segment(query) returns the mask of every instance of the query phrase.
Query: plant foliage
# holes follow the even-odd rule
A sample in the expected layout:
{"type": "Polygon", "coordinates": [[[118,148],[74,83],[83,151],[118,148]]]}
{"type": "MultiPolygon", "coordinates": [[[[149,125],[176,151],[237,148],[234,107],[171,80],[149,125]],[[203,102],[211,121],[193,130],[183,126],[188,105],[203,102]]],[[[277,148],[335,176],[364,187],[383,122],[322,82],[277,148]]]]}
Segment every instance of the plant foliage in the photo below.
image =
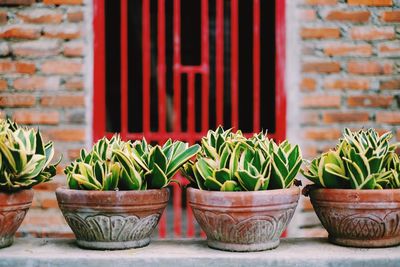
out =
{"type": "Polygon", "coordinates": [[[201,152],[198,154],[195,162],[190,161],[184,165],[183,173],[191,182],[192,186],[200,189],[218,191],[252,191],[272,189],[280,189],[292,186],[294,179],[300,168],[302,161],[300,149],[297,145],[294,146],[285,141],[278,145],[263,132],[256,134],[251,138],[247,138],[239,131],[233,133],[230,129],[225,131],[222,127],[218,127],[215,131],[209,130],[206,136],[201,139],[201,152]]]}
{"type": "Polygon", "coordinates": [[[341,139],[335,149],[324,153],[307,164],[306,168],[301,171],[303,175],[319,187],[334,188],[369,189],[377,189],[400,188],[399,176],[400,166],[399,157],[395,151],[398,144],[389,144],[392,137],[391,131],[380,135],[374,129],[362,130],[353,132],[346,128],[341,139]]]}
{"type": "Polygon", "coordinates": [[[56,164],[50,164],[54,154],[53,142],[44,143],[40,132],[33,129],[29,129],[18,125],[10,120],[0,120],[0,191],[15,191],[24,189],[28,189],[37,184],[49,181],[56,173],[56,167],[61,159],[56,164]]]}
{"type": "Polygon", "coordinates": [[[65,172],[68,184],[71,189],[95,190],[135,190],[158,189],[168,186],[172,178],[185,162],[197,154],[200,149],[199,145],[190,146],[185,142],[168,140],[163,146],[157,145],[153,146],[147,143],[145,139],[140,140],[134,142],[128,141],[122,141],[117,134],[110,139],[104,138],[100,140],[95,144],[90,152],[82,149],[80,153],[80,157],[65,168],[65,172]]]}

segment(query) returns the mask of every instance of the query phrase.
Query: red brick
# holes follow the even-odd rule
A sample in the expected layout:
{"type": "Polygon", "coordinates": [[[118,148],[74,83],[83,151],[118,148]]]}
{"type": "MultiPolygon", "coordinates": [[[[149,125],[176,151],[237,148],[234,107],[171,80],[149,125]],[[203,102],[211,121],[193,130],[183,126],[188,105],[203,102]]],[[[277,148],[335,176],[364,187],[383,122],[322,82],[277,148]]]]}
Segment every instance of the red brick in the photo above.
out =
{"type": "Polygon", "coordinates": [[[6,80],[0,79],[0,91],[4,91],[4,90],[8,89],[8,84],[6,80]]]}
{"type": "Polygon", "coordinates": [[[305,96],[302,101],[302,107],[309,108],[336,108],[340,107],[341,103],[341,98],[340,96],[326,95],[312,95],[310,96],[305,96]]]}
{"type": "Polygon", "coordinates": [[[303,110],[301,113],[300,117],[299,115],[300,124],[307,125],[314,125],[318,124],[319,120],[319,114],[314,111],[307,112],[303,110]]]}
{"type": "Polygon", "coordinates": [[[40,102],[42,106],[51,107],[84,107],[85,103],[85,100],[83,95],[59,95],[55,96],[46,96],[42,97],[40,102]]]}
{"type": "Polygon", "coordinates": [[[58,89],[60,85],[60,81],[59,77],[54,76],[52,77],[34,76],[30,76],[32,77],[19,78],[15,79],[13,83],[14,88],[17,90],[42,90],[40,89],[49,90],[54,90],[58,89]]]}
{"type": "Polygon", "coordinates": [[[49,139],[56,141],[65,141],[69,142],[76,141],[85,141],[85,130],[83,129],[59,128],[55,128],[53,129],[49,129],[43,130],[46,135],[47,135],[49,139]]]}
{"type": "Polygon", "coordinates": [[[77,11],[73,12],[69,12],[67,15],[67,18],[69,22],[79,22],[83,21],[84,17],[84,15],[82,11],[77,11]]]}
{"type": "Polygon", "coordinates": [[[330,44],[326,45],[324,49],[324,53],[329,56],[371,56],[372,52],[372,46],[368,44],[346,44],[338,43],[336,44],[330,44]]]}
{"type": "Polygon", "coordinates": [[[304,0],[305,4],[312,5],[335,5],[337,4],[337,0],[304,0]]]}
{"type": "Polygon", "coordinates": [[[392,11],[385,11],[381,13],[381,20],[385,22],[400,22],[400,12],[399,10],[396,10],[392,11]]]}
{"type": "Polygon", "coordinates": [[[390,106],[392,104],[393,100],[393,96],[373,95],[359,95],[355,96],[349,96],[347,102],[348,106],[351,107],[381,107],[386,108],[390,106]]]}
{"type": "Polygon", "coordinates": [[[391,80],[381,81],[380,84],[380,89],[383,90],[399,90],[400,88],[400,80],[398,80],[394,79],[396,80],[391,80]]]}
{"type": "Polygon", "coordinates": [[[338,28],[318,27],[320,28],[302,28],[300,34],[303,39],[336,39],[340,37],[340,29],[338,28]]]}
{"type": "Polygon", "coordinates": [[[353,111],[349,112],[327,112],[323,114],[323,121],[326,123],[342,123],[361,122],[368,122],[369,118],[369,113],[367,112],[362,112],[353,111]]]}
{"type": "Polygon", "coordinates": [[[393,4],[392,0],[349,0],[346,2],[350,5],[359,5],[376,6],[392,6],[393,4]]]}
{"type": "Polygon", "coordinates": [[[339,72],[341,68],[340,63],[336,62],[304,62],[302,65],[302,70],[303,72],[307,72],[314,73],[312,72],[319,73],[334,73],[339,72]]]}
{"type": "Polygon", "coordinates": [[[20,61],[0,61],[0,73],[14,73],[31,74],[35,73],[36,69],[35,65],[33,63],[20,61]]]}
{"type": "Polygon", "coordinates": [[[62,60],[57,60],[55,61],[47,61],[42,64],[42,72],[50,74],[78,74],[82,72],[82,63],[62,60]]]}
{"type": "Polygon", "coordinates": [[[312,211],[314,210],[313,207],[309,198],[303,198],[303,202],[302,209],[304,211],[312,211]]]}
{"type": "Polygon", "coordinates": [[[397,58],[400,57],[400,41],[394,41],[390,42],[380,43],[378,48],[379,50],[379,56],[384,57],[393,57],[397,58]]]}
{"type": "Polygon", "coordinates": [[[64,85],[65,88],[69,90],[82,90],[84,87],[84,83],[82,79],[78,78],[73,78],[71,79],[66,81],[64,85]]]}
{"type": "Polygon", "coordinates": [[[10,6],[17,5],[31,5],[35,3],[37,1],[35,0],[2,0],[1,3],[1,5],[12,5],[10,6]]]}
{"type": "Polygon", "coordinates": [[[368,75],[390,74],[393,72],[393,64],[388,62],[384,63],[382,63],[374,61],[349,61],[348,64],[348,72],[353,74],[368,75]]]}
{"type": "Polygon", "coordinates": [[[36,101],[35,96],[24,94],[14,94],[10,95],[0,95],[0,107],[29,107],[34,106],[36,101]]]}
{"type": "Polygon", "coordinates": [[[83,4],[83,0],[43,0],[43,3],[51,5],[79,5],[83,4]]]}
{"type": "Polygon", "coordinates": [[[80,42],[70,42],[72,43],[67,43],[64,45],[64,49],[63,54],[68,57],[79,57],[83,56],[84,44],[80,42]]]}
{"type": "Polygon", "coordinates": [[[308,129],[304,130],[303,129],[305,138],[311,140],[319,140],[317,141],[326,140],[335,140],[341,137],[341,131],[337,129],[330,129],[332,128],[324,129],[326,128],[322,129],[314,128],[312,129],[308,129]]]}
{"type": "Polygon", "coordinates": [[[78,148],[73,148],[75,149],[68,149],[67,153],[68,157],[68,159],[73,160],[74,160],[80,157],[80,150],[82,149],[78,148]]]}
{"type": "Polygon", "coordinates": [[[302,91],[314,91],[316,87],[316,83],[315,79],[306,77],[304,78],[303,78],[301,82],[300,87],[302,91]]]}
{"type": "Polygon", "coordinates": [[[366,22],[369,20],[370,16],[370,12],[368,11],[352,11],[336,10],[332,10],[327,14],[326,19],[332,21],[340,21],[359,22],[366,22]]]}
{"type": "Polygon", "coordinates": [[[395,124],[400,124],[400,112],[386,112],[382,111],[384,112],[378,112],[376,115],[376,122],[380,123],[395,124]]]}
{"type": "Polygon", "coordinates": [[[338,79],[332,78],[327,78],[324,82],[324,87],[328,89],[341,89],[362,90],[366,90],[370,88],[370,84],[369,80],[363,79],[348,79],[336,78],[338,79]]]}
{"type": "Polygon", "coordinates": [[[316,11],[312,9],[304,9],[299,11],[299,16],[300,20],[305,21],[314,21],[316,18],[316,11]]]}
{"type": "Polygon", "coordinates": [[[8,16],[6,11],[0,11],[0,25],[8,23],[7,22],[8,16]]]}
{"type": "Polygon", "coordinates": [[[44,36],[48,38],[70,39],[75,39],[81,37],[81,31],[80,27],[74,24],[71,24],[67,25],[63,25],[46,27],[44,30],[44,36]]]}
{"type": "Polygon", "coordinates": [[[58,54],[60,49],[59,44],[56,40],[34,40],[36,41],[19,42],[11,45],[12,53],[17,56],[30,57],[40,57],[53,56],[58,54]]]}
{"type": "Polygon", "coordinates": [[[25,25],[11,25],[13,26],[8,26],[3,28],[0,32],[0,39],[5,38],[27,39],[35,39],[39,38],[41,33],[39,28],[25,25]]]}
{"type": "Polygon", "coordinates": [[[44,209],[53,208],[58,208],[59,206],[58,207],[58,202],[56,198],[54,197],[52,198],[48,198],[42,199],[41,203],[41,207],[44,209]]]}
{"type": "Polygon", "coordinates": [[[27,125],[34,124],[58,125],[59,121],[59,113],[54,111],[38,112],[40,111],[15,111],[13,115],[13,120],[21,124],[29,124],[27,125]]]}
{"type": "Polygon", "coordinates": [[[61,23],[63,16],[63,14],[59,12],[47,9],[37,9],[33,10],[28,10],[22,11],[17,13],[17,16],[25,22],[27,23],[42,24],[57,24],[61,23]]]}
{"type": "Polygon", "coordinates": [[[382,27],[376,28],[378,27],[363,26],[359,26],[357,27],[353,27],[351,30],[351,38],[355,39],[356,40],[380,40],[391,39],[395,39],[395,31],[393,27],[382,27]]]}

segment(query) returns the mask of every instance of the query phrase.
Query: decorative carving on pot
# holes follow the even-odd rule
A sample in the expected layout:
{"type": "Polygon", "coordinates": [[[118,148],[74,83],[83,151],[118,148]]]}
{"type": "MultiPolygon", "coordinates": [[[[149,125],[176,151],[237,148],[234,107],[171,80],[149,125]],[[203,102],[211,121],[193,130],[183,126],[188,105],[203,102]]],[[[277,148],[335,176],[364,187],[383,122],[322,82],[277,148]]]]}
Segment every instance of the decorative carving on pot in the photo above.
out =
{"type": "Polygon", "coordinates": [[[165,208],[169,197],[168,189],[139,191],[96,191],[74,190],[63,188],[59,188],[56,192],[58,203],[68,224],[74,232],[79,246],[92,249],[121,249],[141,247],[148,245],[150,242],[150,237],[153,231],[156,227],[165,208]]]}
{"type": "Polygon", "coordinates": [[[152,232],[155,228],[160,218],[160,214],[154,214],[143,218],[133,215],[129,216],[125,216],[105,214],[91,215],[87,216],[84,214],[72,213],[68,213],[63,215],[73,230],[77,239],[89,241],[100,241],[104,242],[119,241],[140,240],[150,236],[152,232]]]}
{"type": "Polygon", "coordinates": [[[204,230],[209,238],[222,242],[237,243],[249,244],[260,243],[279,238],[289,221],[292,217],[295,209],[290,209],[275,217],[267,215],[257,215],[238,221],[233,215],[222,213],[216,213],[208,211],[203,211],[198,209],[194,209],[194,214],[199,223],[205,228],[204,230]]]}
{"type": "Polygon", "coordinates": [[[232,251],[257,251],[275,248],[279,245],[279,238],[293,216],[299,196],[299,189],[295,188],[278,190],[250,192],[216,192],[188,188],[188,198],[195,217],[198,222],[207,235],[208,245],[213,248],[232,251]]]}
{"type": "Polygon", "coordinates": [[[329,234],[329,240],[334,243],[347,246],[364,247],[383,247],[396,245],[400,244],[400,190],[396,189],[392,190],[387,189],[383,190],[362,190],[340,189],[314,189],[310,191],[310,198],[317,215],[329,234]]]}
{"type": "Polygon", "coordinates": [[[31,205],[33,198],[33,190],[24,190],[14,193],[0,193],[0,248],[10,246],[13,242],[14,235],[21,224],[28,210],[31,205]]]}

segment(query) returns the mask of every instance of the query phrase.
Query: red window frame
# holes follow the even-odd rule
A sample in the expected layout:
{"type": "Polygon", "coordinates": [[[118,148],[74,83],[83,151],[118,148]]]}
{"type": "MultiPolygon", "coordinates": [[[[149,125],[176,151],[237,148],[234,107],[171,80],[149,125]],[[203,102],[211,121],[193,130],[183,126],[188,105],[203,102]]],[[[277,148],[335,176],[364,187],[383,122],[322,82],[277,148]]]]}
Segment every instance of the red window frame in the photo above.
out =
{"type": "MultiPolygon", "coordinates": [[[[159,104],[158,111],[160,115],[160,132],[150,132],[150,118],[148,105],[144,105],[143,116],[143,133],[128,133],[128,117],[128,71],[127,53],[128,49],[128,23],[127,12],[121,12],[121,133],[121,137],[125,139],[140,139],[144,136],[147,140],[162,142],[169,138],[186,140],[192,143],[200,139],[208,131],[208,102],[202,101],[202,112],[206,112],[201,122],[201,132],[195,132],[194,127],[194,118],[188,118],[188,131],[184,132],[180,131],[180,110],[174,119],[174,132],[165,132],[165,88],[159,87],[159,104]]],[[[106,132],[105,44],[105,20],[104,9],[106,0],[93,0],[94,11],[93,16],[94,42],[93,113],[93,143],[101,138],[113,134],[106,132]]],[[[276,109],[275,118],[276,131],[269,136],[278,140],[283,140],[286,135],[286,101],[285,78],[285,49],[286,45],[285,26],[285,0],[276,0],[276,32],[275,41],[276,45],[275,86],[275,105],[276,109]]],[[[202,90],[204,94],[208,95],[208,69],[207,62],[208,53],[202,53],[201,59],[203,63],[199,66],[180,66],[179,56],[174,56],[174,66],[180,67],[181,74],[186,72],[188,79],[188,110],[194,110],[193,97],[194,77],[197,72],[203,74],[202,90]]],[[[237,78],[237,58],[232,57],[231,71],[232,75],[232,106],[237,108],[232,108],[232,125],[235,129],[238,125],[238,84],[233,80],[237,78]]],[[[182,202],[179,186],[173,185],[177,193],[173,194],[174,220],[174,232],[177,237],[182,236],[181,213],[181,206],[182,202]]],[[[237,41],[238,35],[236,30],[238,22],[237,10],[238,0],[231,0],[232,6],[237,7],[232,9],[232,29],[232,53],[238,49],[237,41]]],[[[161,48],[158,52],[158,74],[159,83],[165,85],[165,56],[161,48]]],[[[223,61],[220,56],[223,52],[223,46],[220,41],[216,48],[216,72],[221,74],[223,61]]],[[[254,132],[260,131],[259,126],[260,117],[259,102],[255,103],[253,108],[254,132]]],[[[260,73],[259,69],[253,73],[254,79],[254,99],[260,96],[259,81],[260,73]]],[[[223,94],[221,88],[224,82],[217,74],[216,103],[223,101],[223,94]]],[[[253,42],[253,58],[254,64],[260,64],[260,47],[259,42],[253,42]]],[[[150,43],[149,26],[143,24],[143,47],[149,47],[150,43]]],[[[259,38],[260,15],[254,15],[253,24],[258,26],[253,28],[253,38],[259,38]]],[[[216,23],[217,36],[223,29],[223,14],[217,12],[216,23]]],[[[175,16],[174,21],[174,47],[179,35],[179,16],[175,16]]],[[[143,87],[143,103],[149,103],[149,85],[144,80],[143,87]]],[[[159,234],[163,238],[166,234],[166,220],[164,215],[160,222],[159,234]]],[[[217,125],[223,122],[223,109],[217,105],[216,116],[217,125]]],[[[187,223],[186,236],[193,237],[195,231],[193,223],[187,223]]],[[[165,31],[158,31],[158,42],[165,42],[165,31]]],[[[121,0],[121,11],[127,10],[128,0],[121,0]]],[[[143,54],[143,62],[149,62],[150,51],[143,54]]],[[[202,38],[202,51],[208,48],[208,41],[202,38]]],[[[186,209],[188,221],[194,219],[190,209],[186,209]]],[[[143,65],[143,75],[149,75],[149,66],[143,65]]],[[[149,0],[143,0],[143,9],[149,9],[149,0]]],[[[254,0],[254,10],[260,7],[260,0],[254,0]]],[[[208,8],[208,0],[202,0],[202,8],[208,8]]],[[[206,12],[202,12],[202,20],[208,21],[208,16],[206,12]]],[[[203,30],[203,34],[208,34],[208,25],[204,25],[203,30]]],[[[179,88],[180,76],[174,78],[174,84],[178,83],[179,88]]],[[[160,7],[158,16],[163,18],[164,12],[160,7]]],[[[175,112],[180,109],[180,104],[174,104],[175,112]]],[[[217,0],[215,4],[223,6],[223,0],[217,0]]],[[[174,0],[174,6],[179,5],[180,0],[174,0]]],[[[179,91],[173,98],[180,99],[179,91]]],[[[146,15],[142,16],[144,21],[149,19],[146,15]]],[[[161,7],[164,0],[158,0],[161,7]]]]}

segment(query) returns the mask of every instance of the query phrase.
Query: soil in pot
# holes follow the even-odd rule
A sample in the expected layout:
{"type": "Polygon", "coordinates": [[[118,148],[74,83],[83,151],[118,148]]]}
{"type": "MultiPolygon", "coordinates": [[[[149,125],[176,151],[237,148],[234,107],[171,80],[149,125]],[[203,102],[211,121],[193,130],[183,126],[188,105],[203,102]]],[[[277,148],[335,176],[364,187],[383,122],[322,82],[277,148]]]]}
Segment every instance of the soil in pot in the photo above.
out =
{"type": "Polygon", "coordinates": [[[336,189],[311,189],[308,193],[315,211],[321,222],[329,234],[329,241],[335,244],[344,246],[374,248],[375,247],[386,247],[400,245],[400,189],[368,190],[336,189]]]}
{"type": "Polygon", "coordinates": [[[150,243],[150,236],[157,225],[169,199],[169,189],[138,191],[96,191],[74,190],[63,188],[58,188],[56,193],[59,206],[67,222],[73,231],[76,237],[78,245],[83,248],[109,250],[136,248],[146,246],[150,243]]]}
{"type": "Polygon", "coordinates": [[[207,235],[207,242],[209,247],[222,250],[245,252],[266,250],[276,248],[279,244],[279,239],[282,233],[290,221],[295,211],[301,191],[296,187],[288,189],[270,190],[265,191],[245,192],[231,192],[209,191],[190,188],[188,190],[187,196],[195,217],[198,222],[207,235]]]}
{"type": "Polygon", "coordinates": [[[14,236],[17,230],[21,224],[24,218],[32,203],[34,192],[31,188],[27,190],[24,190],[13,193],[0,193],[0,248],[9,247],[13,242],[14,236]]]}

